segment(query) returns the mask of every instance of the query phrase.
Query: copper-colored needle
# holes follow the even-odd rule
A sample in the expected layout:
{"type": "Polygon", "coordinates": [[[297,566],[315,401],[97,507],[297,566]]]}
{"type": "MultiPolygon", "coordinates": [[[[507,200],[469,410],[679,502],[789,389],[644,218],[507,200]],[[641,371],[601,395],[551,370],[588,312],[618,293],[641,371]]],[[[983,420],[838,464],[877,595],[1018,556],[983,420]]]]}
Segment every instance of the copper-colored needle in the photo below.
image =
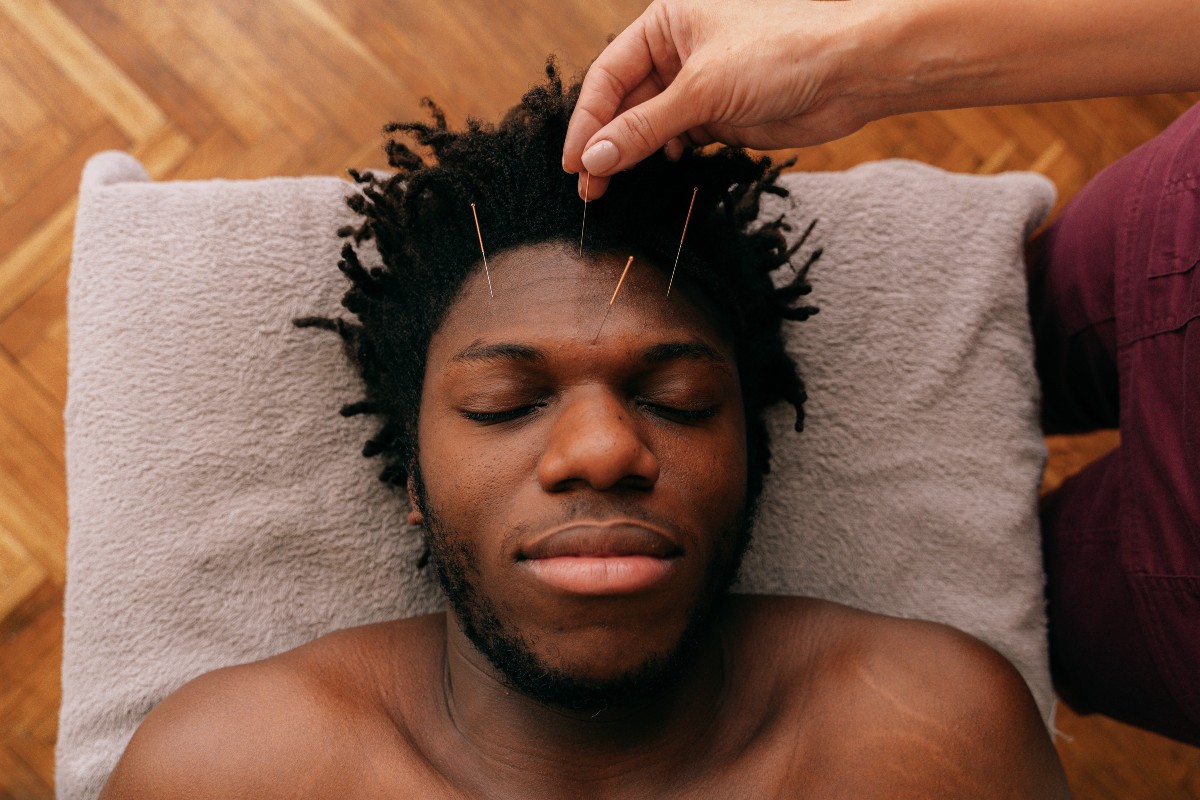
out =
{"type": "Polygon", "coordinates": [[[618,283],[607,308],[605,315],[594,339],[593,342],[597,341],[602,330],[611,312],[613,305],[623,283],[633,262],[634,257],[630,256],[619,279],[618,283]]]}
{"type": "Polygon", "coordinates": [[[585,178],[584,202],[579,251],[580,258],[582,256],[584,239],[584,235],[586,227],[586,216],[590,187],[590,171],[585,178]]]}
{"type": "Polygon", "coordinates": [[[687,213],[679,246],[669,282],[668,288],[666,296],[669,297],[670,292],[673,282],[680,257],[683,243],[695,200],[698,191],[698,187],[694,187],[693,192],[687,213]]]}
{"type": "Polygon", "coordinates": [[[472,201],[471,206],[482,256],[489,289],[489,296],[494,298],[490,273],[488,266],[476,209],[476,204],[472,201]]]}

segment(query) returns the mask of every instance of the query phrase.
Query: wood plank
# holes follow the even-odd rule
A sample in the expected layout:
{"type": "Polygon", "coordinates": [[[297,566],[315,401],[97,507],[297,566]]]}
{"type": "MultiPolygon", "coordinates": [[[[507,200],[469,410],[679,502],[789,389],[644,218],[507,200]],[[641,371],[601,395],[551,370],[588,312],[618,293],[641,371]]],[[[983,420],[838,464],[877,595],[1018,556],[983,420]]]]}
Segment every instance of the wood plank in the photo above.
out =
{"type": "Polygon", "coordinates": [[[1018,142],[1015,138],[1008,138],[1003,141],[991,154],[987,155],[976,170],[977,174],[994,174],[1012,167],[1012,159],[1017,154],[1018,142]]]}
{"type": "Polygon", "coordinates": [[[236,25],[212,2],[168,7],[178,23],[188,30],[190,36],[201,46],[210,52],[225,53],[224,65],[231,78],[281,127],[298,136],[309,136],[330,122],[315,106],[313,99],[307,95],[307,82],[314,77],[306,73],[306,85],[298,84],[288,71],[290,65],[275,51],[260,47],[258,41],[236,25]]]}
{"type": "Polygon", "coordinates": [[[1041,151],[1027,168],[1028,170],[1045,174],[1050,170],[1057,161],[1059,157],[1063,155],[1067,149],[1066,144],[1062,139],[1056,139],[1048,145],[1041,151]]]}
{"type": "MultiPolygon", "coordinates": [[[[31,91],[7,69],[0,68],[0,108],[4,108],[4,114],[0,115],[0,157],[13,147],[14,143],[37,131],[49,122],[50,116],[43,105],[31,91]]],[[[5,34],[0,29],[0,42],[5,34]]],[[[7,44],[0,44],[0,48],[6,48],[7,44]]],[[[0,67],[6,66],[0,61],[0,67]]]]}
{"type": "MultiPolygon", "coordinates": [[[[61,688],[59,677],[61,669],[61,645],[47,652],[39,662],[28,664],[26,673],[21,679],[12,703],[0,710],[3,727],[0,731],[0,741],[47,786],[54,786],[54,749],[57,733],[57,714],[61,688]]],[[[55,612],[48,612],[28,625],[53,630],[55,621],[47,618],[55,612]]],[[[61,611],[56,614],[61,637],[61,611]]]]}
{"type": "MultiPolygon", "coordinates": [[[[509,107],[540,73],[541,67],[551,49],[560,55],[568,68],[582,68],[599,52],[608,34],[618,32],[644,9],[645,3],[638,0],[584,4],[478,4],[462,8],[448,5],[420,4],[399,9],[387,0],[322,0],[322,4],[396,74],[413,77],[413,86],[420,94],[433,96],[455,121],[469,114],[492,120],[509,107]]],[[[416,108],[401,118],[415,118],[416,108]]]]}
{"type": "Polygon", "coordinates": [[[0,353],[0,414],[6,415],[27,437],[41,449],[41,454],[63,469],[62,406],[34,381],[8,354],[0,353]]]}
{"type": "MultiPolygon", "coordinates": [[[[369,169],[378,169],[383,170],[390,169],[387,163],[387,158],[383,148],[383,142],[382,138],[362,144],[346,159],[346,166],[364,170],[369,169]]],[[[342,176],[344,172],[340,171],[334,174],[342,176]]]]}
{"type": "MultiPolygon", "coordinates": [[[[209,179],[216,174],[225,177],[232,177],[232,173],[226,169],[227,164],[247,148],[245,142],[241,141],[233,130],[224,126],[218,126],[203,137],[195,141],[191,150],[185,158],[179,160],[173,169],[157,175],[158,179],[185,180],[198,180],[209,179]]],[[[259,137],[259,143],[270,137],[259,137]]]]}
{"type": "Polygon", "coordinates": [[[19,359],[18,366],[32,381],[38,391],[46,397],[53,409],[53,425],[49,428],[51,435],[45,438],[47,449],[53,452],[62,452],[61,432],[62,424],[62,411],[65,406],[67,391],[67,323],[65,315],[51,319],[43,330],[43,334],[29,351],[19,359]]]}
{"type": "Polygon", "coordinates": [[[1155,118],[1145,113],[1131,113],[1135,107],[1147,108],[1146,98],[1097,98],[1080,108],[1088,114],[1090,126],[1106,144],[1116,158],[1154,137],[1164,127],[1162,118],[1155,118]]]}
{"type": "Polygon", "coordinates": [[[35,230],[12,250],[0,257],[0,319],[7,317],[13,310],[21,305],[55,274],[69,263],[71,243],[71,233],[76,207],[75,199],[64,203],[35,230]]]}
{"type": "Polygon", "coordinates": [[[6,746],[0,746],[0,797],[24,800],[36,798],[44,798],[48,800],[53,797],[53,789],[38,776],[34,769],[25,763],[13,750],[6,746]]]}
{"type": "Polygon", "coordinates": [[[0,70],[20,82],[33,97],[37,98],[47,114],[57,125],[70,131],[77,138],[106,120],[103,111],[43,53],[42,49],[7,17],[0,14],[0,70]]]}
{"type": "Polygon", "coordinates": [[[62,610],[61,588],[49,581],[44,581],[0,622],[0,721],[0,797],[50,797],[44,791],[53,786],[53,753],[57,728],[56,705],[60,694],[59,675],[61,664],[62,610]],[[21,790],[32,794],[3,794],[14,786],[3,781],[19,777],[21,790]]]}
{"type": "Polygon", "coordinates": [[[273,0],[247,3],[236,0],[224,0],[222,7],[229,20],[262,48],[272,54],[271,62],[278,64],[280,73],[270,76],[259,66],[255,73],[268,85],[286,89],[291,83],[290,74],[305,74],[304,95],[319,116],[319,122],[312,130],[283,125],[296,138],[309,138],[319,130],[332,127],[351,140],[360,140],[377,136],[381,126],[380,117],[391,108],[418,101],[420,97],[388,71],[377,72],[378,60],[373,58],[364,63],[358,60],[358,53],[366,48],[345,49],[341,45],[341,39],[310,30],[303,17],[288,25],[290,6],[273,0]]]}
{"type": "Polygon", "coordinates": [[[142,89],[176,129],[190,139],[198,140],[210,135],[225,123],[206,97],[194,86],[179,76],[172,60],[164,60],[139,32],[102,3],[95,0],[55,0],[63,12],[81,29],[87,31],[88,35],[113,63],[142,89]]]}
{"type": "Polygon", "coordinates": [[[0,407],[11,412],[16,420],[41,443],[46,450],[57,458],[61,457],[64,445],[62,435],[62,410],[65,404],[67,370],[66,287],[68,270],[64,266],[25,302],[0,323],[0,407]]]}
{"type": "Polygon", "coordinates": [[[134,141],[144,138],[164,124],[166,119],[161,110],[123,73],[113,65],[83,32],[49,0],[6,0],[0,8],[18,28],[22,29],[63,72],[104,111],[112,122],[134,141]]]}
{"type": "Polygon", "coordinates": [[[368,78],[369,83],[376,79],[383,81],[389,88],[408,95],[416,95],[409,82],[402,77],[405,73],[398,73],[388,68],[361,39],[351,33],[342,21],[317,0],[290,0],[289,5],[299,13],[307,24],[300,25],[299,29],[311,43],[316,38],[325,40],[349,54],[366,69],[358,73],[368,78]]]}
{"type": "MultiPolygon", "coordinates": [[[[216,173],[231,179],[251,179],[276,176],[296,176],[318,174],[343,175],[346,168],[355,164],[354,155],[360,148],[331,126],[305,141],[298,141],[284,131],[272,131],[250,145],[237,142],[227,131],[221,130],[197,145],[194,152],[170,174],[170,178],[184,180],[205,179],[216,173]]],[[[382,140],[378,140],[375,149],[382,149],[382,140]]]]}
{"type": "Polygon", "coordinates": [[[1123,800],[1168,800],[1200,797],[1200,750],[1098,715],[1081,717],[1060,705],[1058,726],[1064,735],[1055,743],[1059,756],[1072,780],[1071,787],[1076,800],[1091,798],[1119,798],[1123,800]]]}
{"type": "MultiPolygon", "coordinates": [[[[353,156],[361,149],[358,141],[354,140],[331,128],[303,146],[303,160],[290,163],[286,174],[299,175],[332,175],[345,177],[347,168],[354,166],[353,156]]],[[[372,136],[363,137],[382,152],[383,140],[377,130],[372,136]]],[[[377,159],[385,162],[385,158],[377,159]]]]}
{"type": "Polygon", "coordinates": [[[29,354],[46,335],[50,329],[65,321],[66,312],[67,268],[61,268],[20,306],[0,323],[0,348],[17,362],[29,354]]]}
{"type": "Polygon", "coordinates": [[[21,542],[6,529],[0,525],[0,620],[6,617],[33,591],[46,579],[47,573],[37,562],[21,542]]]}
{"type": "Polygon", "coordinates": [[[932,117],[944,125],[951,137],[966,144],[982,162],[1013,138],[1011,132],[994,116],[986,114],[983,108],[960,109],[936,111],[924,116],[932,117]]]}
{"type": "Polygon", "coordinates": [[[62,618],[62,588],[49,580],[44,580],[0,621],[0,712],[7,720],[7,712],[23,702],[26,693],[23,689],[29,676],[61,660],[62,618]]]}
{"type": "Polygon", "coordinates": [[[169,176],[176,168],[194,149],[194,143],[186,136],[170,125],[165,125],[144,140],[133,147],[130,152],[142,165],[153,180],[162,180],[169,176]]]}
{"type": "MultiPolygon", "coordinates": [[[[62,654],[62,586],[46,577],[28,590],[20,601],[0,615],[0,797],[51,798],[54,783],[54,749],[57,731],[57,708],[61,691],[59,680],[62,654]]],[[[0,527],[0,540],[10,541],[0,527]]]]}
{"type": "Polygon", "coordinates": [[[197,95],[244,142],[255,141],[261,133],[274,127],[275,122],[259,101],[242,87],[225,65],[221,48],[211,52],[198,42],[165,3],[128,3],[117,0],[102,0],[103,7],[117,19],[122,26],[126,26],[150,47],[159,60],[160,68],[173,73],[197,95]]]}
{"type": "Polygon", "coordinates": [[[0,408],[0,527],[19,542],[48,574],[49,579],[60,585],[65,581],[67,523],[65,473],[33,438],[15,423],[6,409],[0,408]]]}
{"type": "Polygon", "coordinates": [[[997,125],[1008,131],[1019,140],[1022,146],[1031,154],[1042,151],[1062,135],[1062,131],[1051,128],[1043,123],[1042,115],[1038,113],[1038,106],[995,106],[977,109],[978,113],[991,120],[997,125]]]}
{"type": "Polygon", "coordinates": [[[101,120],[96,127],[74,142],[56,162],[40,172],[35,182],[8,208],[0,213],[0,254],[9,253],[34,232],[66,202],[76,193],[83,166],[91,155],[104,150],[128,148],[129,142],[120,131],[105,120],[101,120]]]}
{"type": "MultiPolygon", "coordinates": [[[[277,129],[266,132],[250,144],[231,142],[226,134],[219,132],[213,137],[200,144],[199,151],[204,163],[217,168],[220,174],[230,179],[250,179],[297,173],[304,161],[305,143],[297,141],[286,132],[277,129]]],[[[179,164],[179,168],[170,174],[171,179],[202,179],[212,174],[200,171],[197,164],[189,158],[179,164]]]]}
{"type": "Polygon", "coordinates": [[[1075,435],[1059,435],[1046,437],[1048,460],[1041,487],[1041,494],[1047,494],[1060,486],[1062,482],[1082,469],[1088,464],[1117,447],[1120,440],[1119,433],[1114,430],[1102,430],[1091,433],[1075,435]]]}
{"type": "MultiPolygon", "coordinates": [[[[65,472],[62,455],[43,445],[43,439],[53,436],[51,431],[55,424],[56,413],[40,416],[38,420],[39,432],[28,431],[16,417],[21,413],[22,405],[16,405],[11,409],[7,407],[0,410],[0,466],[4,471],[4,478],[13,486],[19,487],[30,500],[64,528],[67,520],[66,511],[65,472]]],[[[42,401],[35,401],[29,405],[37,405],[42,401]]],[[[15,372],[5,376],[12,377],[15,372]]]]}
{"type": "Polygon", "coordinates": [[[37,183],[43,171],[50,167],[66,155],[73,143],[70,132],[55,126],[44,126],[39,130],[16,139],[0,158],[0,204],[11,205],[37,183]]]}

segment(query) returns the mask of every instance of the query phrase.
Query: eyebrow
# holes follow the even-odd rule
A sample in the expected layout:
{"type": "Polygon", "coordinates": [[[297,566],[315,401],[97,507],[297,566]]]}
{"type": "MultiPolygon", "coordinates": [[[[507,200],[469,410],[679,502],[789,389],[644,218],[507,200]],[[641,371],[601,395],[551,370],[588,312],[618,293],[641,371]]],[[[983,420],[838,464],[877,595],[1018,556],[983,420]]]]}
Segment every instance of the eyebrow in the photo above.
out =
{"type": "Polygon", "coordinates": [[[501,343],[486,345],[481,344],[477,341],[453,357],[450,361],[462,363],[485,362],[501,362],[505,361],[531,363],[539,363],[547,360],[544,352],[530,346],[512,343],[501,343]]]}
{"type": "MultiPolygon", "coordinates": [[[[453,357],[450,361],[459,363],[502,362],[525,363],[544,363],[547,359],[546,352],[531,346],[514,343],[483,344],[477,341],[453,357]]],[[[661,342],[642,351],[640,362],[650,365],[658,365],[678,360],[705,361],[728,370],[728,361],[709,345],[699,341],[661,342]]]]}
{"type": "Polygon", "coordinates": [[[727,360],[711,347],[699,341],[690,341],[686,342],[668,342],[655,345],[648,348],[642,353],[642,360],[647,363],[654,364],[659,364],[675,360],[685,360],[706,361],[727,368],[727,360]]]}

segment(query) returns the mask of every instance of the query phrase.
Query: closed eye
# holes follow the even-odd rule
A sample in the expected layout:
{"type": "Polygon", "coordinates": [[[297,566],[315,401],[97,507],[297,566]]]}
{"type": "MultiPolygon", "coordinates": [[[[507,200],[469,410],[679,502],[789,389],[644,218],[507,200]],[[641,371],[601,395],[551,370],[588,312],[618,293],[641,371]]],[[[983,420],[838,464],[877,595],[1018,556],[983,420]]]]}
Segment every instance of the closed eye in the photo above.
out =
{"type": "Polygon", "coordinates": [[[516,420],[534,413],[546,404],[544,402],[519,406],[499,411],[474,411],[466,409],[460,410],[460,414],[466,419],[483,425],[502,423],[516,420]]]}
{"type": "Polygon", "coordinates": [[[644,402],[640,405],[656,416],[672,421],[687,423],[697,423],[712,418],[719,410],[719,406],[715,405],[697,409],[680,408],[656,403],[644,402]]]}

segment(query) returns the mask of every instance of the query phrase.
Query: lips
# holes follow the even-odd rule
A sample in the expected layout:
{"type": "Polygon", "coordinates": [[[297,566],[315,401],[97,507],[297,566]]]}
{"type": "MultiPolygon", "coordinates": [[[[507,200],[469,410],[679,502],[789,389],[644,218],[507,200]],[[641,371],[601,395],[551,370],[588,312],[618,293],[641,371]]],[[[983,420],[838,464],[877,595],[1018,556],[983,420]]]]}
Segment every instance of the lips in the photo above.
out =
{"type": "Polygon", "coordinates": [[[596,596],[630,594],[648,591],[669,577],[683,551],[677,544],[663,534],[634,522],[576,524],[556,531],[522,548],[518,555],[518,565],[538,581],[565,593],[596,596]]]}
{"type": "Polygon", "coordinates": [[[617,524],[578,524],[562,529],[538,540],[522,549],[519,557],[523,559],[543,559],[559,557],[574,557],[647,556],[659,558],[667,558],[678,554],[682,551],[675,543],[660,533],[635,523],[622,522],[617,524]]]}

